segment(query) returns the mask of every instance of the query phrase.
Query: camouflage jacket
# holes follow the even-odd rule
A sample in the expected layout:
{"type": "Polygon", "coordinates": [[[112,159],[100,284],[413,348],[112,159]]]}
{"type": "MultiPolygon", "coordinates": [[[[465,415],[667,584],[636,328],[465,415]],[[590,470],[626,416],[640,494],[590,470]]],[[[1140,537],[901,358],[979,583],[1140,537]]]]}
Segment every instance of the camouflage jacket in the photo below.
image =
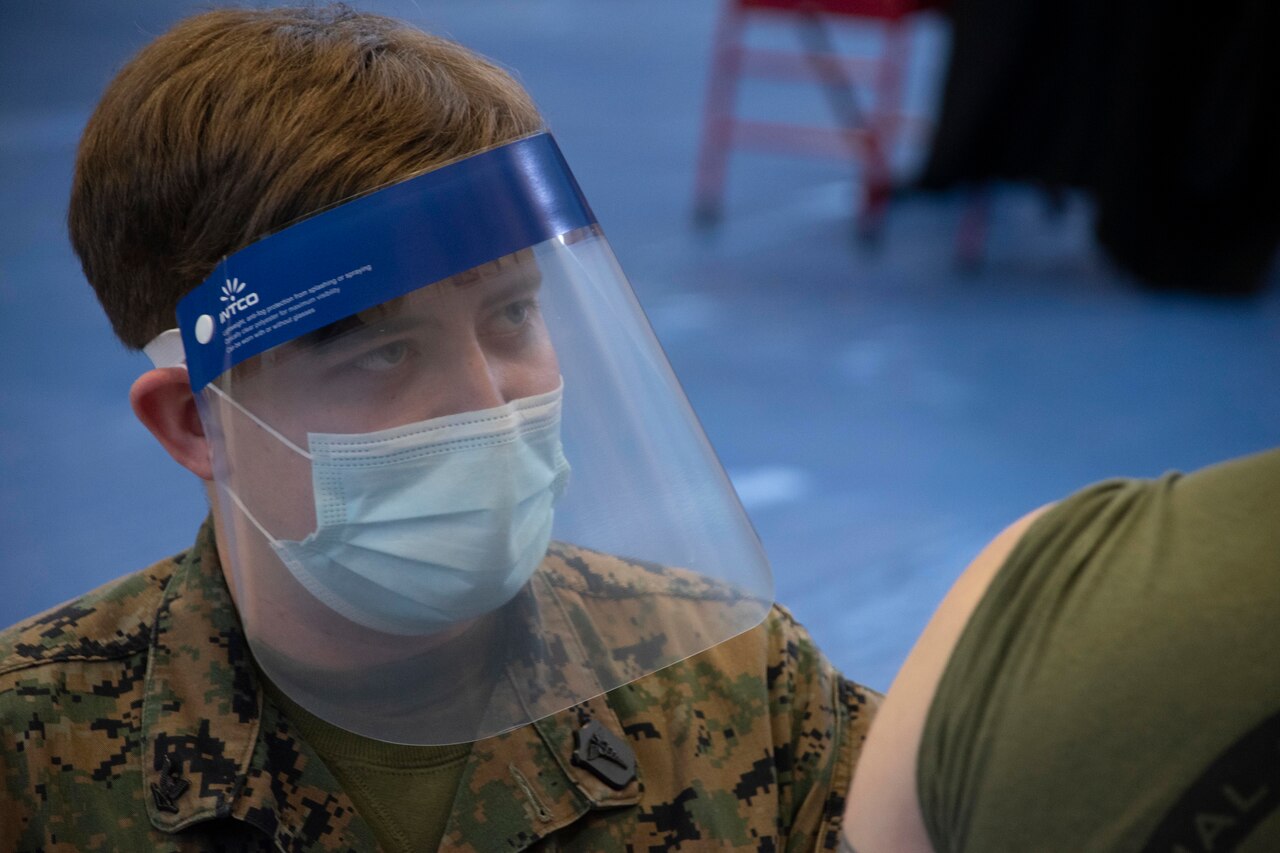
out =
{"type": "MultiPolygon", "coordinates": [[[[0,633],[0,851],[183,850],[377,850],[375,838],[333,776],[261,690],[207,523],[192,549],[0,633]]],[[[472,746],[441,848],[462,851],[523,850],[835,850],[844,797],[878,696],[841,678],[786,611],[775,607],[762,625],[680,663],[559,713],[472,746]],[[599,732],[599,751],[628,772],[611,784],[579,752],[578,734],[599,732]]]]}

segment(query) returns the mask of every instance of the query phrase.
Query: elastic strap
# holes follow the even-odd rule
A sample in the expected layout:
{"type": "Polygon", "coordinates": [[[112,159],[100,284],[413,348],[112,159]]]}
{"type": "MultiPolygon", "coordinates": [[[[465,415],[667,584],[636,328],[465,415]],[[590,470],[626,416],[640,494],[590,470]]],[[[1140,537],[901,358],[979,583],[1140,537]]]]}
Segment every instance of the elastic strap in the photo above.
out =
{"type": "Polygon", "coordinates": [[[163,332],[143,347],[143,351],[157,369],[185,365],[185,352],[181,337],[180,331],[175,328],[163,332]]]}
{"type": "Polygon", "coordinates": [[[223,486],[223,488],[230,497],[241,512],[259,531],[269,543],[275,546],[277,541],[265,528],[248,509],[237,494],[228,486],[223,486]]]}
{"type": "Polygon", "coordinates": [[[300,448],[281,433],[248,410],[224,392],[214,383],[210,383],[206,387],[242,413],[260,427],[296,453],[308,460],[314,459],[310,453],[300,448]]]}

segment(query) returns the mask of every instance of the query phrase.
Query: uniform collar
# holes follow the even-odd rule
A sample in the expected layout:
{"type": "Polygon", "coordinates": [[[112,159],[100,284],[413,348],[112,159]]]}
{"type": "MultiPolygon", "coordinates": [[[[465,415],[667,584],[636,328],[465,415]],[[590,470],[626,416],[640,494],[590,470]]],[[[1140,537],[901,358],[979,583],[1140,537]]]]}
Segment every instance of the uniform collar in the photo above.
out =
{"type": "MultiPolygon", "coordinates": [[[[149,819],[157,829],[174,832],[216,817],[244,820],[273,836],[280,849],[377,849],[374,835],[324,764],[271,702],[264,702],[243,630],[224,580],[210,521],[205,522],[192,549],[179,557],[155,619],[142,711],[144,790],[149,819]]],[[[590,810],[637,804],[643,786],[616,715],[602,696],[474,745],[445,833],[446,840],[465,851],[481,836],[487,846],[518,850],[581,817],[590,810]],[[616,769],[630,760],[634,775],[621,785],[616,769]],[[612,785],[601,771],[615,771],[612,785]]]]}
{"type": "Polygon", "coordinates": [[[600,643],[588,619],[573,620],[564,605],[538,574],[531,588],[539,626],[545,642],[528,659],[509,665],[510,685],[520,685],[519,698],[528,709],[564,708],[532,724],[474,743],[442,841],[450,850],[481,852],[494,849],[517,851],[574,822],[592,810],[638,805],[643,787],[640,770],[618,718],[603,694],[569,706],[577,696],[590,695],[590,685],[567,682],[555,664],[555,649],[564,642],[600,643]],[[542,685],[546,691],[533,696],[534,685],[542,685]]]}
{"type": "Polygon", "coordinates": [[[591,769],[591,760],[574,759],[585,751],[582,734],[591,732],[591,723],[598,723],[625,752],[623,758],[634,762],[618,718],[603,697],[597,697],[532,724],[474,743],[441,845],[456,851],[521,850],[555,831],[573,823],[593,809],[607,809],[638,805],[643,788],[638,766],[629,781],[619,789],[609,785],[591,769]]]}
{"type": "Polygon", "coordinates": [[[295,734],[272,704],[264,705],[246,640],[222,573],[211,524],[206,520],[193,547],[179,558],[156,615],[144,696],[142,729],[145,796],[149,818],[157,829],[173,832],[213,818],[240,818],[273,835],[279,849],[340,849],[377,849],[373,834],[322,762],[295,734]]]}

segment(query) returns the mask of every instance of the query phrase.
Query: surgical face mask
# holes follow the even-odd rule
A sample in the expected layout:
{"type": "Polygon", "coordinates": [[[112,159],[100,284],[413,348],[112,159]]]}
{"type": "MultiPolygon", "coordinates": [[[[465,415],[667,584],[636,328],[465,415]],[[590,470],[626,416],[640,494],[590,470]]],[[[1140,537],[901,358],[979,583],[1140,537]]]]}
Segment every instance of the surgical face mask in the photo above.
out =
{"type": "Polygon", "coordinates": [[[550,540],[554,506],[566,486],[569,469],[559,441],[562,386],[549,393],[516,400],[495,408],[446,416],[377,432],[351,435],[308,433],[309,451],[301,449],[210,383],[209,388],[311,464],[317,528],[301,541],[275,539],[259,522],[234,492],[227,490],[238,507],[262,533],[294,577],[319,600],[352,621],[383,633],[424,636],[454,626],[500,608],[520,591],[543,558],[550,540]]]}

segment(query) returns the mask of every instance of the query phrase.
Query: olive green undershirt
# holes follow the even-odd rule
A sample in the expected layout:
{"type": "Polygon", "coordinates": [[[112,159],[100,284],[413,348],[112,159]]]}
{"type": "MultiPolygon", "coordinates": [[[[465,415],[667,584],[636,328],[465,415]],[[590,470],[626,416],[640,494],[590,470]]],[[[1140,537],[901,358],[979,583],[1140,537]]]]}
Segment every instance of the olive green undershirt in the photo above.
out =
{"type": "Polygon", "coordinates": [[[946,667],[925,723],[917,770],[920,805],[936,851],[1143,850],[1165,825],[1183,833],[1182,843],[1155,845],[1159,850],[1280,851],[1280,808],[1254,795],[1275,790],[1263,770],[1273,759],[1238,755],[1237,743],[1280,709],[1280,635],[1275,626],[1280,607],[1280,449],[1181,476],[1169,475],[1155,481],[1111,481],[1083,490],[1040,517],[1018,543],[972,616],[946,667]],[[1239,847],[1226,841],[1232,833],[1246,836],[1239,847]]]}
{"type": "Polygon", "coordinates": [[[314,749],[354,803],[360,816],[369,824],[383,850],[393,853],[411,853],[438,849],[472,745],[416,746],[394,744],[363,737],[329,724],[297,705],[259,673],[266,692],[299,732],[302,739],[314,749]]]}

